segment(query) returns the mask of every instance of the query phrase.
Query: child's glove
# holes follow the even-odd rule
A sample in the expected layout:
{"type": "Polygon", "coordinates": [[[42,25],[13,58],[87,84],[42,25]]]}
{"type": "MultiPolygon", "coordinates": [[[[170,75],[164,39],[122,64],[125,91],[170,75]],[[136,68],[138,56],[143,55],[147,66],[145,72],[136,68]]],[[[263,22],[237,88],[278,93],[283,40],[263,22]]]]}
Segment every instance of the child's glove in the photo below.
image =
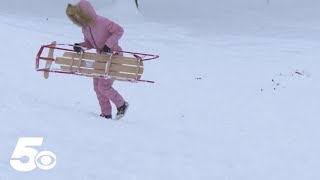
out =
{"type": "Polygon", "coordinates": [[[74,51],[78,53],[80,53],[82,50],[83,52],[83,50],[80,45],[79,43],[75,43],[73,47],[74,51]]]}
{"type": "Polygon", "coordinates": [[[111,49],[107,46],[105,45],[103,48],[103,52],[108,53],[112,52],[111,51],[111,49]]]}

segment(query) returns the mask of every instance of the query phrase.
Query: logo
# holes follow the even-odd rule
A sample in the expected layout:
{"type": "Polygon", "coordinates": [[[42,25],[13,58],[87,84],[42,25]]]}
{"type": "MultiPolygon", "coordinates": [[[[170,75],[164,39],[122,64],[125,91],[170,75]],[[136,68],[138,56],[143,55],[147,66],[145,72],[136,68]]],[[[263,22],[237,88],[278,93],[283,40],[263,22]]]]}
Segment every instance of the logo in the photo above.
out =
{"type": "Polygon", "coordinates": [[[37,168],[37,167],[43,170],[49,170],[55,167],[56,163],[56,158],[55,154],[50,151],[43,151],[39,152],[34,148],[32,147],[38,147],[42,145],[43,141],[43,137],[23,137],[18,139],[18,141],[14,151],[11,157],[10,163],[13,168],[18,171],[22,172],[26,172],[31,171],[37,168]]]}

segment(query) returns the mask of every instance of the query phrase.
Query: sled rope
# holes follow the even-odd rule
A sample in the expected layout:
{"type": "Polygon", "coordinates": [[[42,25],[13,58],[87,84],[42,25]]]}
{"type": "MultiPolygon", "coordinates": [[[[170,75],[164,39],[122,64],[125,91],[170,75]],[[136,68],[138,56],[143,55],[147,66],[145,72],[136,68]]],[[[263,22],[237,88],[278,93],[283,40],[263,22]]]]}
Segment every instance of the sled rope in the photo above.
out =
{"type": "Polygon", "coordinates": [[[109,57],[109,58],[106,64],[105,73],[106,76],[109,76],[109,73],[112,59],[113,55],[112,53],[109,57]]]}
{"type": "Polygon", "coordinates": [[[69,67],[69,70],[72,71],[72,67],[74,63],[74,56],[72,56],[72,60],[69,67]]]}
{"type": "Polygon", "coordinates": [[[83,55],[82,51],[79,57],[79,60],[77,68],[78,72],[81,72],[82,73],[81,69],[80,69],[83,56],[83,55]]]}

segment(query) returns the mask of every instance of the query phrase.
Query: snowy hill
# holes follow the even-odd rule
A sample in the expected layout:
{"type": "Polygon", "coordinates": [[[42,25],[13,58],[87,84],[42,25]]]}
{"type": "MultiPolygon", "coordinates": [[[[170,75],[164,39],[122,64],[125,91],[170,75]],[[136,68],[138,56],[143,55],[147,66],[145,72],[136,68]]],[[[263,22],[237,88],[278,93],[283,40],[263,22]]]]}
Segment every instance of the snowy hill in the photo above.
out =
{"type": "Polygon", "coordinates": [[[180,0],[172,1],[140,1],[141,14],[136,11],[130,1],[118,1],[113,7],[111,1],[92,1],[100,14],[107,15],[121,24],[125,29],[125,34],[120,43],[124,49],[161,55],[160,60],[146,63],[145,79],[155,80],[157,84],[115,82],[115,87],[131,104],[128,114],[122,121],[111,121],[102,119],[96,116],[100,112],[90,78],[52,74],[48,80],[42,79],[42,74],[34,71],[35,56],[40,46],[55,40],[62,43],[74,43],[82,40],[81,31],[64,16],[64,5],[69,2],[64,0],[48,1],[33,0],[27,1],[5,1],[0,13],[2,61],[3,67],[0,71],[0,121],[0,180],[82,179],[87,180],[124,179],[167,179],[171,180],[194,179],[221,179],[256,180],[285,179],[298,180],[302,179],[315,180],[320,178],[318,171],[320,166],[319,143],[319,90],[320,25],[317,19],[320,15],[316,10],[319,6],[319,2],[314,0],[296,1],[283,0],[275,2],[271,0],[268,6],[267,1],[229,0],[224,2],[204,0],[194,4],[180,0]],[[37,150],[50,150],[57,155],[57,166],[49,171],[36,170],[25,173],[18,172],[11,167],[9,162],[19,137],[39,137],[45,137],[43,145],[37,150]],[[50,7],[51,11],[38,10],[44,6],[50,7]],[[26,4],[17,7],[17,2],[26,4]]]}

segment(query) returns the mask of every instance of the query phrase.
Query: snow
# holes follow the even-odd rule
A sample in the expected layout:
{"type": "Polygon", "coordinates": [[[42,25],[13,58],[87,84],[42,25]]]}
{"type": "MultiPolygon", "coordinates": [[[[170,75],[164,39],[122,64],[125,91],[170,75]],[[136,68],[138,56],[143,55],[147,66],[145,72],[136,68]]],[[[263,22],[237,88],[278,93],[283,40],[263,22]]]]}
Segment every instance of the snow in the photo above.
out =
{"type": "Polygon", "coordinates": [[[117,1],[116,6],[110,7],[112,2],[94,1],[99,13],[108,16],[121,24],[125,29],[125,34],[120,43],[124,49],[160,55],[160,59],[146,63],[144,79],[156,80],[155,84],[142,83],[136,84],[116,82],[114,86],[130,103],[130,108],[126,117],[120,121],[108,121],[96,116],[100,112],[90,78],[53,74],[46,80],[42,78],[42,74],[34,70],[35,56],[40,46],[55,40],[62,43],[71,43],[80,41],[82,37],[80,30],[59,13],[67,1],[58,0],[53,2],[36,0],[29,0],[22,8],[11,4],[19,1],[12,0],[5,3],[0,15],[2,60],[4,68],[0,69],[1,92],[0,97],[0,180],[23,179],[31,180],[49,179],[95,179],[99,180],[112,179],[210,179],[268,180],[272,179],[311,180],[320,178],[318,171],[320,161],[318,140],[320,136],[319,129],[319,71],[320,25],[317,19],[319,3],[315,0],[295,1],[284,0],[276,2],[271,0],[269,5],[264,1],[230,0],[223,2],[203,0],[197,5],[188,2],[181,6],[182,0],[173,1],[170,6],[154,1],[141,1],[141,14],[137,13],[129,0],[117,1]],[[57,155],[57,166],[49,171],[36,170],[25,173],[18,172],[11,167],[9,162],[19,137],[39,137],[44,137],[44,144],[36,150],[50,150],[57,155]],[[52,12],[35,11],[46,4],[52,8],[52,12]],[[32,6],[34,11],[25,11],[32,6]]]}

